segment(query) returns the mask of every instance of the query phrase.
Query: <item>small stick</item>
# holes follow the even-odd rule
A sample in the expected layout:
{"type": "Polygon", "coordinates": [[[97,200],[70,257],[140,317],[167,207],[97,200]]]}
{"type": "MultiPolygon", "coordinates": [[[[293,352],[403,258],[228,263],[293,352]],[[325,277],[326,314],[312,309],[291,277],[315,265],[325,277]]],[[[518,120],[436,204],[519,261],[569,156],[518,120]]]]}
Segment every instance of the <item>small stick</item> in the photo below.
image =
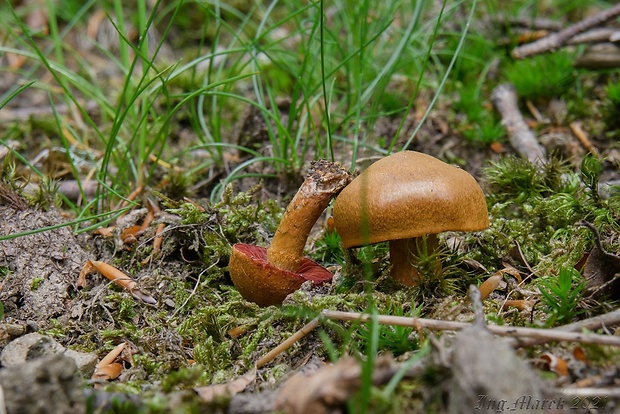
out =
{"type": "Polygon", "coordinates": [[[516,17],[512,16],[508,16],[503,19],[506,25],[520,26],[526,28],[537,30],[558,31],[562,29],[562,25],[557,21],[545,18],[516,17]]]}
{"type": "MultiPolygon", "coordinates": [[[[469,296],[472,306],[474,313],[474,320],[473,325],[483,328],[486,327],[484,311],[480,290],[473,284],[469,288],[469,296]]],[[[419,322],[417,325],[419,326],[419,322]]]]}
{"type": "MultiPolygon", "coordinates": [[[[568,324],[552,329],[552,331],[581,332],[584,329],[593,330],[608,326],[620,325],[620,309],[614,311],[568,324]]],[[[544,343],[537,339],[528,339],[523,341],[518,345],[523,346],[529,346],[536,345],[544,343]]]]}
{"type": "Polygon", "coordinates": [[[596,28],[575,36],[568,40],[567,44],[573,45],[587,43],[593,43],[608,42],[612,41],[611,39],[618,35],[620,32],[618,29],[606,28],[596,28]]]}
{"type": "Polygon", "coordinates": [[[587,136],[585,132],[582,128],[580,122],[572,122],[568,125],[573,133],[578,139],[586,150],[590,152],[592,155],[596,156],[600,155],[597,149],[592,143],[587,136]]]}
{"type": "Polygon", "coordinates": [[[522,156],[535,164],[542,165],[547,162],[546,153],[545,149],[539,144],[535,136],[525,122],[518,108],[517,95],[514,87],[510,84],[501,84],[494,89],[491,96],[491,100],[502,118],[502,124],[506,127],[512,147],[522,156]]]}
{"type": "Polygon", "coordinates": [[[533,55],[542,53],[559,48],[576,35],[589,29],[600,25],[608,21],[613,19],[620,14],[620,3],[595,15],[586,18],[556,33],[550,35],[532,43],[515,48],[512,52],[512,57],[516,59],[521,59],[533,55]]]}
{"type": "Polygon", "coordinates": [[[620,47],[613,43],[607,42],[599,43],[592,45],[586,49],[584,53],[575,60],[574,67],[579,68],[595,69],[610,68],[616,68],[620,66],[620,47]]]}
{"type": "MultiPolygon", "coordinates": [[[[585,320],[577,323],[554,329],[544,329],[490,325],[485,326],[492,334],[517,338],[517,346],[528,346],[553,341],[570,341],[593,344],[620,346],[620,337],[608,335],[586,334],[575,332],[583,327],[593,329],[599,327],[607,321],[614,321],[620,324],[620,309],[610,314],[592,318],[589,323],[585,320]]],[[[323,310],[320,315],[309,322],[287,339],[259,359],[256,363],[257,368],[263,367],[289,348],[316,328],[319,324],[321,316],[332,320],[366,322],[372,321],[373,315],[363,313],[323,310]]],[[[410,317],[383,315],[374,316],[379,324],[410,327],[419,329],[459,331],[470,326],[469,323],[410,317]]],[[[479,292],[476,287],[473,297],[479,303],[479,292]]]]}
{"type": "Polygon", "coordinates": [[[589,397],[601,397],[620,398],[620,388],[616,387],[595,388],[583,388],[572,387],[560,389],[560,393],[565,396],[572,397],[581,397],[579,401],[583,401],[589,397]]]}
{"type": "MultiPolygon", "coordinates": [[[[620,346],[620,337],[607,335],[589,334],[584,334],[576,332],[569,332],[552,329],[540,329],[536,328],[487,325],[487,329],[492,333],[497,335],[513,337],[519,340],[523,337],[530,338],[535,338],[546,342],[553,341],[570,341],[593,344],[620,346]]],[[[415,327],[417,323],[424,328],[431,330],[448,330],[459,331],[471,325],[469,323],[397,316],[384,315],[380,315],[376,317],[378,323],[398,326],[415,327]]],[[[324,310],[321,315],[330,319],[346,321],[352,321],[367,322],[372,319],[373,315],[354,312],[347,312],[324,310]]]]}
{"type": "Polygon", "coordinates": [[[256,363],[256,368],[260,368],[264,366],[270,362],[274,359],[281,353],[285,351],[291,347],[296,342],[301,339],[313,330],[319,325],[319,317],[316,317],[296,332],[290,337],[259,359],[256,363]]]}

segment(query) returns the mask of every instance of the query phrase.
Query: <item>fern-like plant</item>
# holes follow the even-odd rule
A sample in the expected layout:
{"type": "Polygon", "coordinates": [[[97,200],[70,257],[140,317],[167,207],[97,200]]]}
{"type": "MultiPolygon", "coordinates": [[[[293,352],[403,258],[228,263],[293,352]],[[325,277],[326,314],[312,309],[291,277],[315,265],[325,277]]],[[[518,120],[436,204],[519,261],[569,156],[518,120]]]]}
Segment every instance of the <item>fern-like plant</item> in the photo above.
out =
{"type": "Polygon", "coordinates": [[[561,324],[570,322],[583,311],[579,309],[578,305],[583,296],[585,286],[585,282],[579,271],[571,267],[564,267],[559,270],[557,277],[552,277],[541,280],[538,286],[542,297],[542,301],[545,305],[544,311],[550,315],[549,325],[556,323],[561,324]]]}

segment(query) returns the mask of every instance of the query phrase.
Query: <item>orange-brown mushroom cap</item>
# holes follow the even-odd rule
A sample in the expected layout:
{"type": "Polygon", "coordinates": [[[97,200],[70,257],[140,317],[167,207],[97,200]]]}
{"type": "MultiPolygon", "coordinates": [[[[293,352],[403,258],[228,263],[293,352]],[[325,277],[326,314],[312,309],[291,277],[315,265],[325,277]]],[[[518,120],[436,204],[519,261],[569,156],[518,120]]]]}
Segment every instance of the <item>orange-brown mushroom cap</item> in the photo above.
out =
{"type": "Polygon", "coordinates": [[[299,268],[294,272],[279,268],[269,263],[267,259],[267,248],[246,244],[234,244],[229,265],[229,272],[235,286],[245,299],[256,303],[260,306],[280,305],[287,295],[299,289],[305,281],[310,280],[317,284],[331,280],[333,276],[329,271],[310,259],[302,258],[299,268]]]}
{"type": "Polygon", "coordinates": [[[445,163],[431,156],[413,151],[404,151],[393,154],[374,163],[351,182],[338,196],[333,209],[334,224],[346,248],[392,240],[405,239],[448,231],[473,231],[485,229],[489,226],[488,212],[484,195],[480,187],[472,176],[464,170],[445,163]]]}

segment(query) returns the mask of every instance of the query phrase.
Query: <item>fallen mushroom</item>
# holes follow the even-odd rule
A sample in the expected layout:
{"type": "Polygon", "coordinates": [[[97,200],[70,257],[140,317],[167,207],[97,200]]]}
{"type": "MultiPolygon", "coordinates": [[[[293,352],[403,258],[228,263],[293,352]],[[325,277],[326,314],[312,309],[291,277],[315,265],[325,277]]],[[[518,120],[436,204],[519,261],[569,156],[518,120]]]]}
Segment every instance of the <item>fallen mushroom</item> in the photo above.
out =
{"type": "Polygon", "coordinates": [[[333,275],[327,270],[315,262],[304,257],[303,253],[308,236],[314,224],[330,202],[350,181],[349,173],[337,164],[321,160],[313,162],[306,179],[286,209],[279,226],[268,248],[245,244],[237,244],[233,245],[229,266],[229,273],[234,284],[244,298],[261,306],[265,306],[281,304],[285,297],[299,288],[305,281],[310,280],[317,285],[331,279],[333,275]]]}
{"type": "Polygon", "coordinates": [[[436,250],[438,245],[436,234],[445,231],[472,231],[486,229],[489,225],[488,213],[483,192],[473,177],[465,171],[445,163],[429,155],[411,151],[404,151],[393,154],[374,163],[353,180],[340,194],[335,201],[333,213],[335,227],[347,249],[354,247],[389,241],[392,267],[391,276],[400,283],[410,286],[416,286],[421,279],[416,266],[422,236],[427,235],[427,248],[430,253],[436,250]]]}

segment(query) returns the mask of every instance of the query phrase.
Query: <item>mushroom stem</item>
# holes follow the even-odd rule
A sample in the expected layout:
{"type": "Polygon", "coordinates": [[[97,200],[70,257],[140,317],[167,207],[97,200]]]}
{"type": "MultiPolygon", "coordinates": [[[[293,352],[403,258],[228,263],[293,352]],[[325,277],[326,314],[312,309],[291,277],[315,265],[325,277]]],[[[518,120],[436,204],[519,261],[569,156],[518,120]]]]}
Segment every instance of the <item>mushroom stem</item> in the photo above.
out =
{"type": "Polygon", "coordinates": [[[267,251],[267,261],[278,268],[296,272],[303,258],[303,253],[307,239],[312,228],[333,197],[337,195],[350,181],[350,174],[338,164],[323,160],[312,162],[311,167],[304,182],[286,209],[279,226],[267,251]]]}
{"type": "MultiPolygon", "coordinates": [[[[438,250],[438,240],[436,234],[430,234],[426,236],[426,241],[423,240],[423,236],[405,239],[401,239],[393,240],[389,242],[392,267],[391,274],[393,279],[402,284],[408,286],[416,286],[421,282],[422,278],[416,265],[420,257],[423,255],[427,256],[432,254],[438,250]],[[426,248],[423,247],[426,242],[426,248]]],[[[433,271],[439,271],[441,268],[441,264],[438,259],[433,271]]]]}

